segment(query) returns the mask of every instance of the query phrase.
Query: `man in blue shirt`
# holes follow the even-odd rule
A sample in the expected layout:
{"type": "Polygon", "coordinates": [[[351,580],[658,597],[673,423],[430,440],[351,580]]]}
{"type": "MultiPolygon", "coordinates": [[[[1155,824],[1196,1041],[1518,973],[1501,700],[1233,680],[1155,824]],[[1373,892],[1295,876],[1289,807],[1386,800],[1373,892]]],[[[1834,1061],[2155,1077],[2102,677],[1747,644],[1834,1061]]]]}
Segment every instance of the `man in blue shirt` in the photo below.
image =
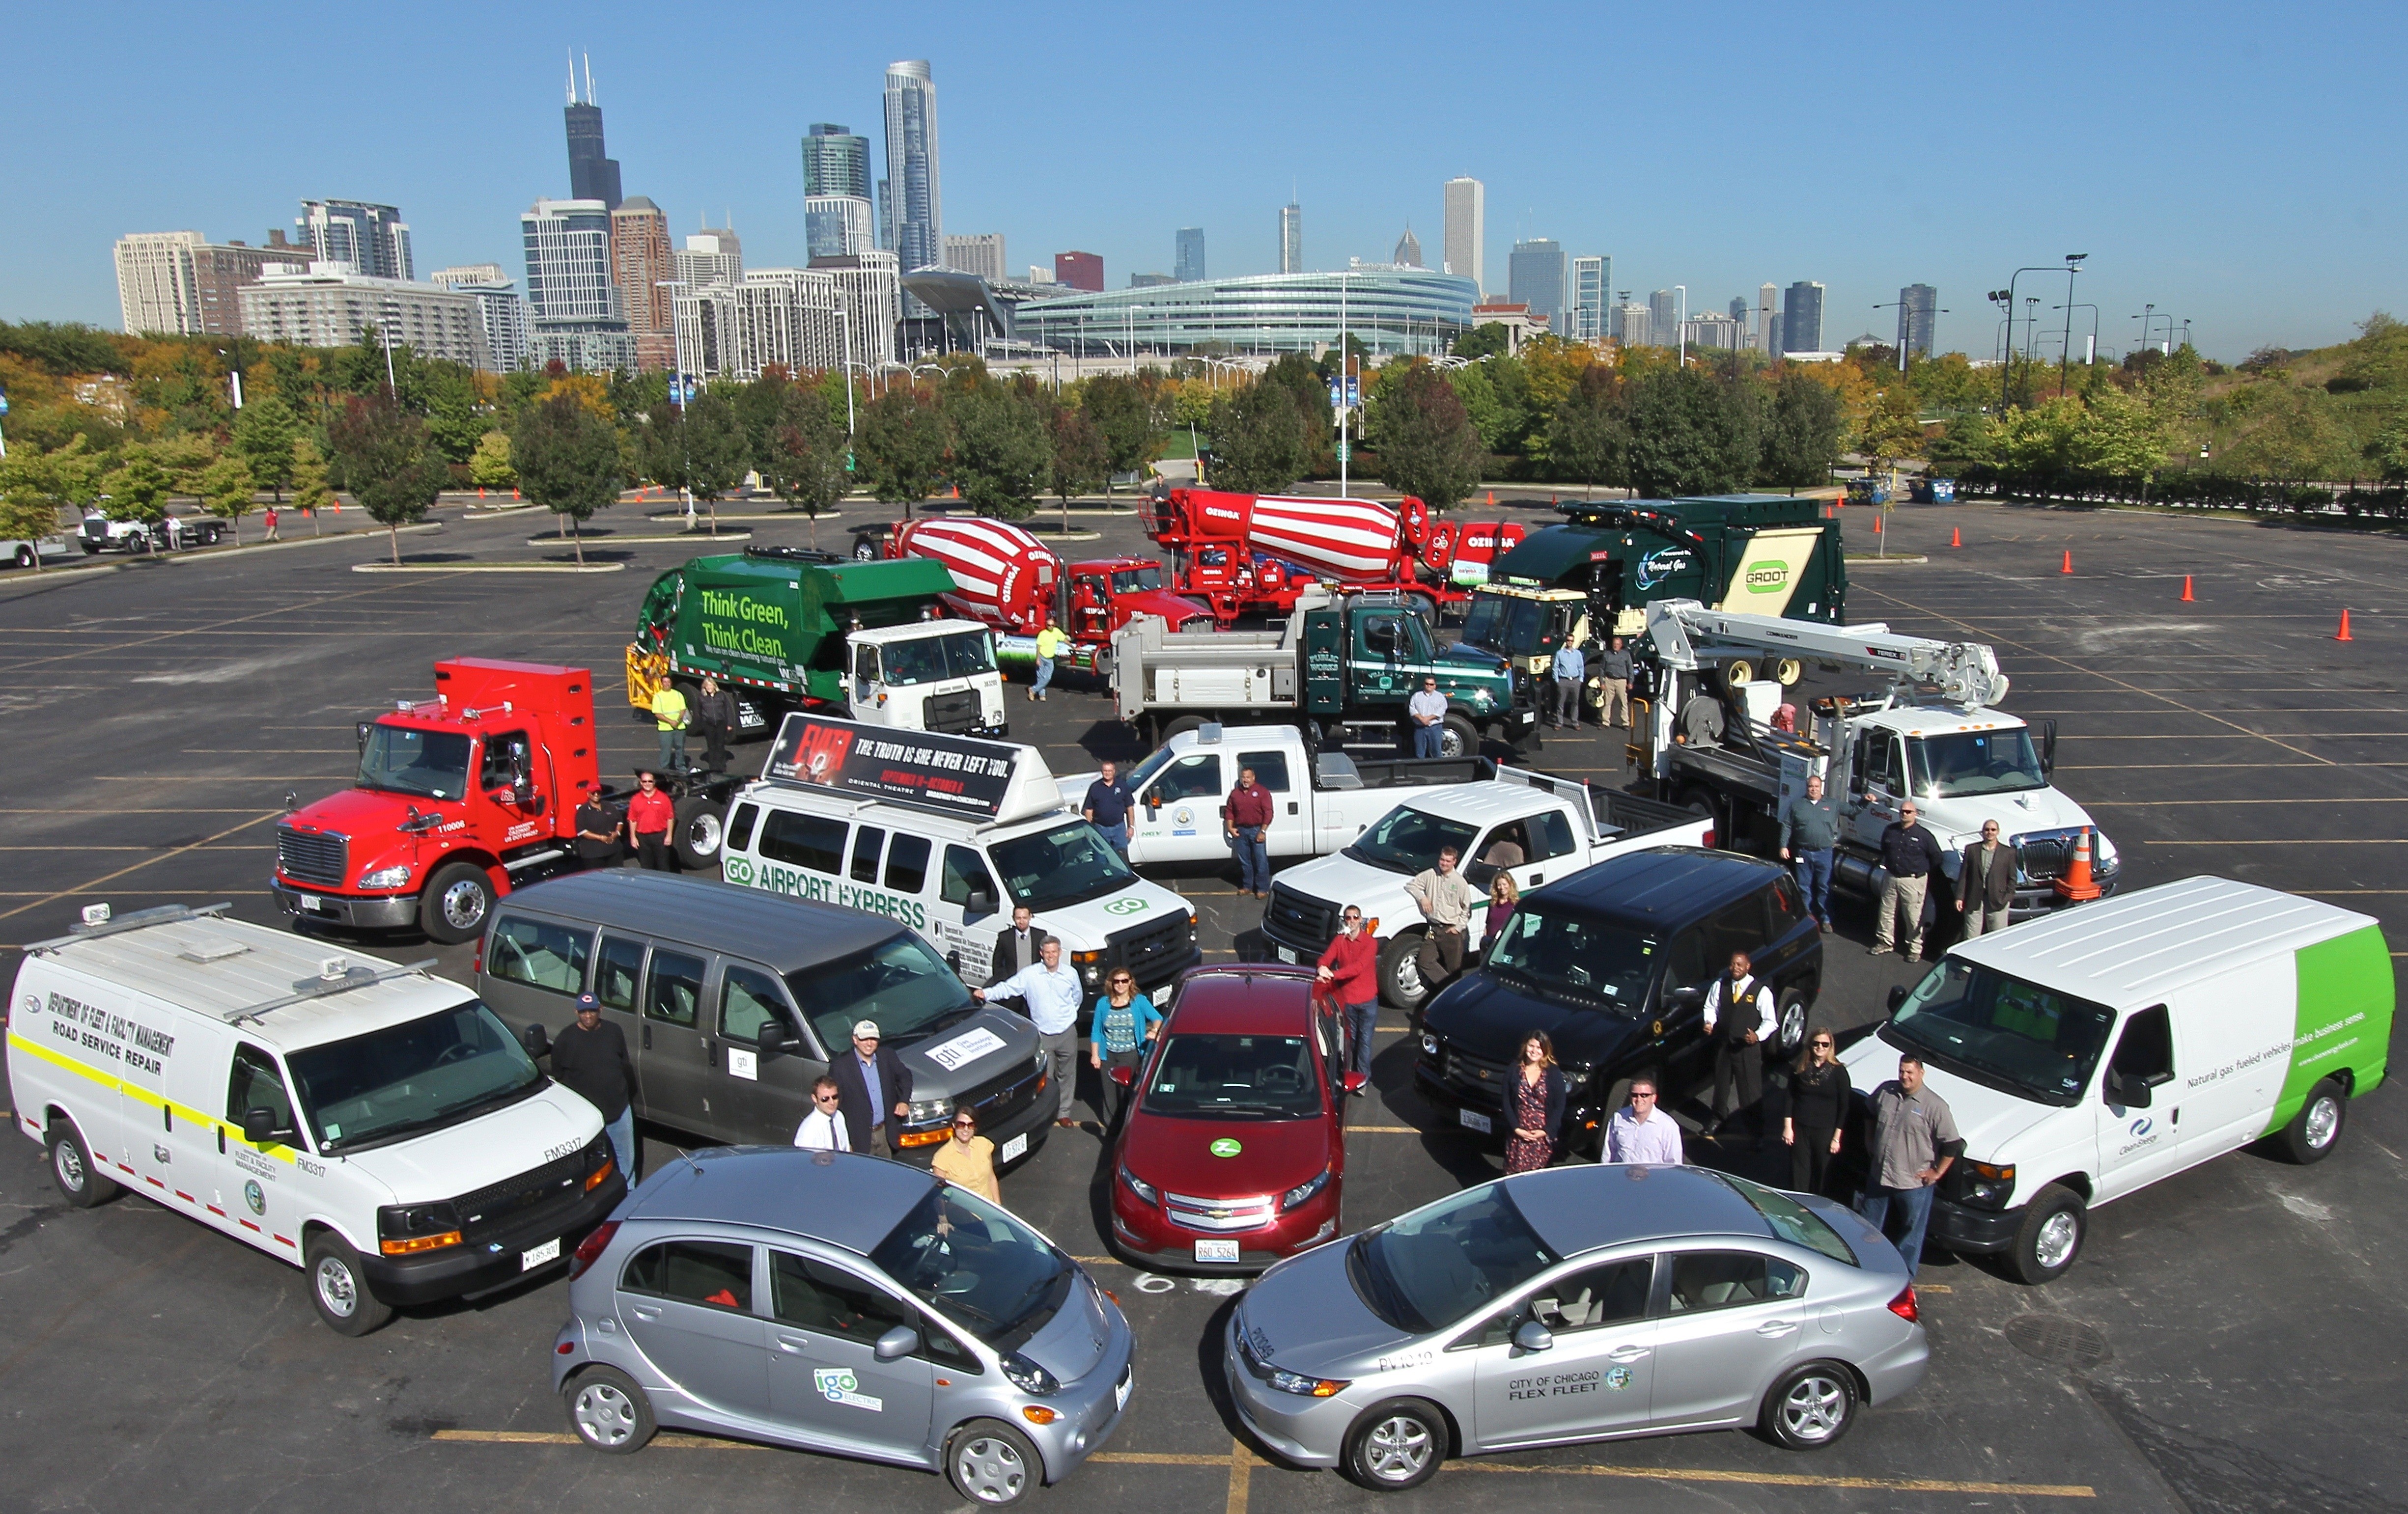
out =
{"type": "Polygon", "coordinates": [[[1118,778],[1116,763],[1106,761],[1101,764],[1099,777],[1089,785],[1082,808],[1085,819],[1095,826],[1125,862],[1129,856],[1128,812],[1133,802],[1126,784],[1118,778]]]}
{"type": "MultiPolygon", "coordinates": [[[[1025,969],[992,986],[994,997],[1017,997],[1024,1002],[1050,1064],[1058,1099],[1056,1125],[1068,1127],[1076,1123],[1070,1115],[1076,1076],[1077,1016],[1082,1001],[1082,984],[1076,970],[1063,966],[1060,940],[1049,937],[1041,946],[1041,964],[1025,969]]],[[[990,992],[973,989],[973,997],[984,1002],[990,992]]]]}
{"type": "Polygon", "coordinates": [[[1569,726],[1577,730],[1581,720],[1581,698],[1585,678],[1585,659],[1580,648],[1568,639],[1555,653],[1553,666],[1556,708],[1551,725],[1559,729],[1569,726]]]}
{"type": "Polygon", "coordinates": [[[828,1070],[839,1089],[841,1116],[847,1126],[850,1150],[892,1158],[897,1147],[896,1136],[911,1098],[911,1075],[893,1050],[882,1046],[880,1026],[866,1018],[852,1028],[852,1054],[838,1053],[828,1070]]]}

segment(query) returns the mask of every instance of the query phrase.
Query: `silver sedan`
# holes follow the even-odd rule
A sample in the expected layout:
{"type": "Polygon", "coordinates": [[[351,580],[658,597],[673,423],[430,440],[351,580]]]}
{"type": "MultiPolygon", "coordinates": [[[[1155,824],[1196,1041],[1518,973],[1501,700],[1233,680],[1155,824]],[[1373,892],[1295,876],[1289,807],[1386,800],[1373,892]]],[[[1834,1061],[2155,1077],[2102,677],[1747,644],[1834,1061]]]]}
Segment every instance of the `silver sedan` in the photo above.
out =
{"type": "Polygon", "coordinates": [[[1372,1490],[1405,1490],[1427,1480],[1448,1456],[1587,1440],[1753,1424],[1789,1450],[1815,1450],[1839,1440],[1862,1405],[1886,1402],[1920,1382],[1928,1355],[1908,1267],[1889,1242],[1844,1207],[1694,1167],[1577,1164],[1485,1183],[1271,1267],[1233,1311],[1224,1345],[1226,1373],[1243,1422],[1270,1448],[1301,1465],[1336,1466],[1372,1490]]]}

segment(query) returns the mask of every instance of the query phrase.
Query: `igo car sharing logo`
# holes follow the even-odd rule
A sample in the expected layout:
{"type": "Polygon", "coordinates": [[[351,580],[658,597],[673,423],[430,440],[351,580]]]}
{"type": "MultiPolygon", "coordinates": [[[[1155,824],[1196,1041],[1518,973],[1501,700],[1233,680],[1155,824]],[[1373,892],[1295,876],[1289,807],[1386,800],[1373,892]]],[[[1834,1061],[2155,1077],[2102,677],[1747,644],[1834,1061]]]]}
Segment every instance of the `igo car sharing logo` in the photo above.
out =
{"type": "Polygon", "coordinates": [[[1747,591],[1752,593],[1772,593],[1784,591],[1789,585],[1791,570],[1787,564],[1775,560],[1748,564],[1744,570],[1743,580],[1747,591]]]}
{"type": "Polygon", "coordinates": [[[1652,589],[1675,574],[1690,569],[1694,561],[1690,549],[1684,548],[1663,548],[1651,552],[1641,559],[1637,567],[1637,584],[1642,590],[1652,589]]]}
{"type": "Polygon", "coordinates": [[[1105,913],[1125,916],[1144,912],[1150,908],[1149,901],[1141,897],[1131,896],[1114,900],[1104,906],[1105,913]]]}
{"type": "Polygon", "coordinates": [[[817,1392],[828,1401],[862,1408],[874,1412],[882,1412],[882,1398],[858,1393],[858,1378],[853,1369],[836,1368],[816,1368],[814,1372],[814,1385],[817,1392]]]}

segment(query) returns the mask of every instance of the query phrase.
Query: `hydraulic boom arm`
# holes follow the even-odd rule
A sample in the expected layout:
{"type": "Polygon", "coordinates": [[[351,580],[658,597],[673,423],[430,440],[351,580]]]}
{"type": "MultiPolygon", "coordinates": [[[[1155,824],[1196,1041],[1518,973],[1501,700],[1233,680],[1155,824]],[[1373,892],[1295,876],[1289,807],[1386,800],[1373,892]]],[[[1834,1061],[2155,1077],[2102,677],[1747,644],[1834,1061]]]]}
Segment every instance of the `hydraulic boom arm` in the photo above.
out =
{"type": "Polygon", "coordinates": [[[1944,700],[1967,707],[1997,705],[2004,700],[2009,686],[1988,644],[1943,641],[1893,634],[1882,621],[1842,627],[1770,616],[1713,610],[1693,600],[1660,600],[1646,606],[1647,630],[1660,662],[1684,672],[1714,666],[1733,658],[1759,659],[1768,653],[1839,667],[1884,672],[1896,680],[1936,686],[1944,700]]]}

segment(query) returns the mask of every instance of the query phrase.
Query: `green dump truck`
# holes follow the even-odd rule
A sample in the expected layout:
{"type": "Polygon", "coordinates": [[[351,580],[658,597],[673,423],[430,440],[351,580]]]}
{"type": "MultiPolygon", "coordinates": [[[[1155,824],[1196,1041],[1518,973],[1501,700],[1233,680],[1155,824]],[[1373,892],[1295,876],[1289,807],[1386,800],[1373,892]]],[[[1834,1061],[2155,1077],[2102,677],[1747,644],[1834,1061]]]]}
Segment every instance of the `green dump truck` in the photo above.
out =
{"type": "Polygon", "coordinates": [[[646,711],[663,683],[674,684],[692,697],[702,676],[713,677],[737,698],[741,736],[773,731],[787,710],[810,710],[871,724],[1000,738],[1008,730],[992,632],[980,622],[945,617],[939,596],[956,592],[944,564],[924,558],[865,562],[799,549],[754,546],[739,555],[704,556],[659,576],[645,597],[625,659],[629,707],[646,711]]]}

